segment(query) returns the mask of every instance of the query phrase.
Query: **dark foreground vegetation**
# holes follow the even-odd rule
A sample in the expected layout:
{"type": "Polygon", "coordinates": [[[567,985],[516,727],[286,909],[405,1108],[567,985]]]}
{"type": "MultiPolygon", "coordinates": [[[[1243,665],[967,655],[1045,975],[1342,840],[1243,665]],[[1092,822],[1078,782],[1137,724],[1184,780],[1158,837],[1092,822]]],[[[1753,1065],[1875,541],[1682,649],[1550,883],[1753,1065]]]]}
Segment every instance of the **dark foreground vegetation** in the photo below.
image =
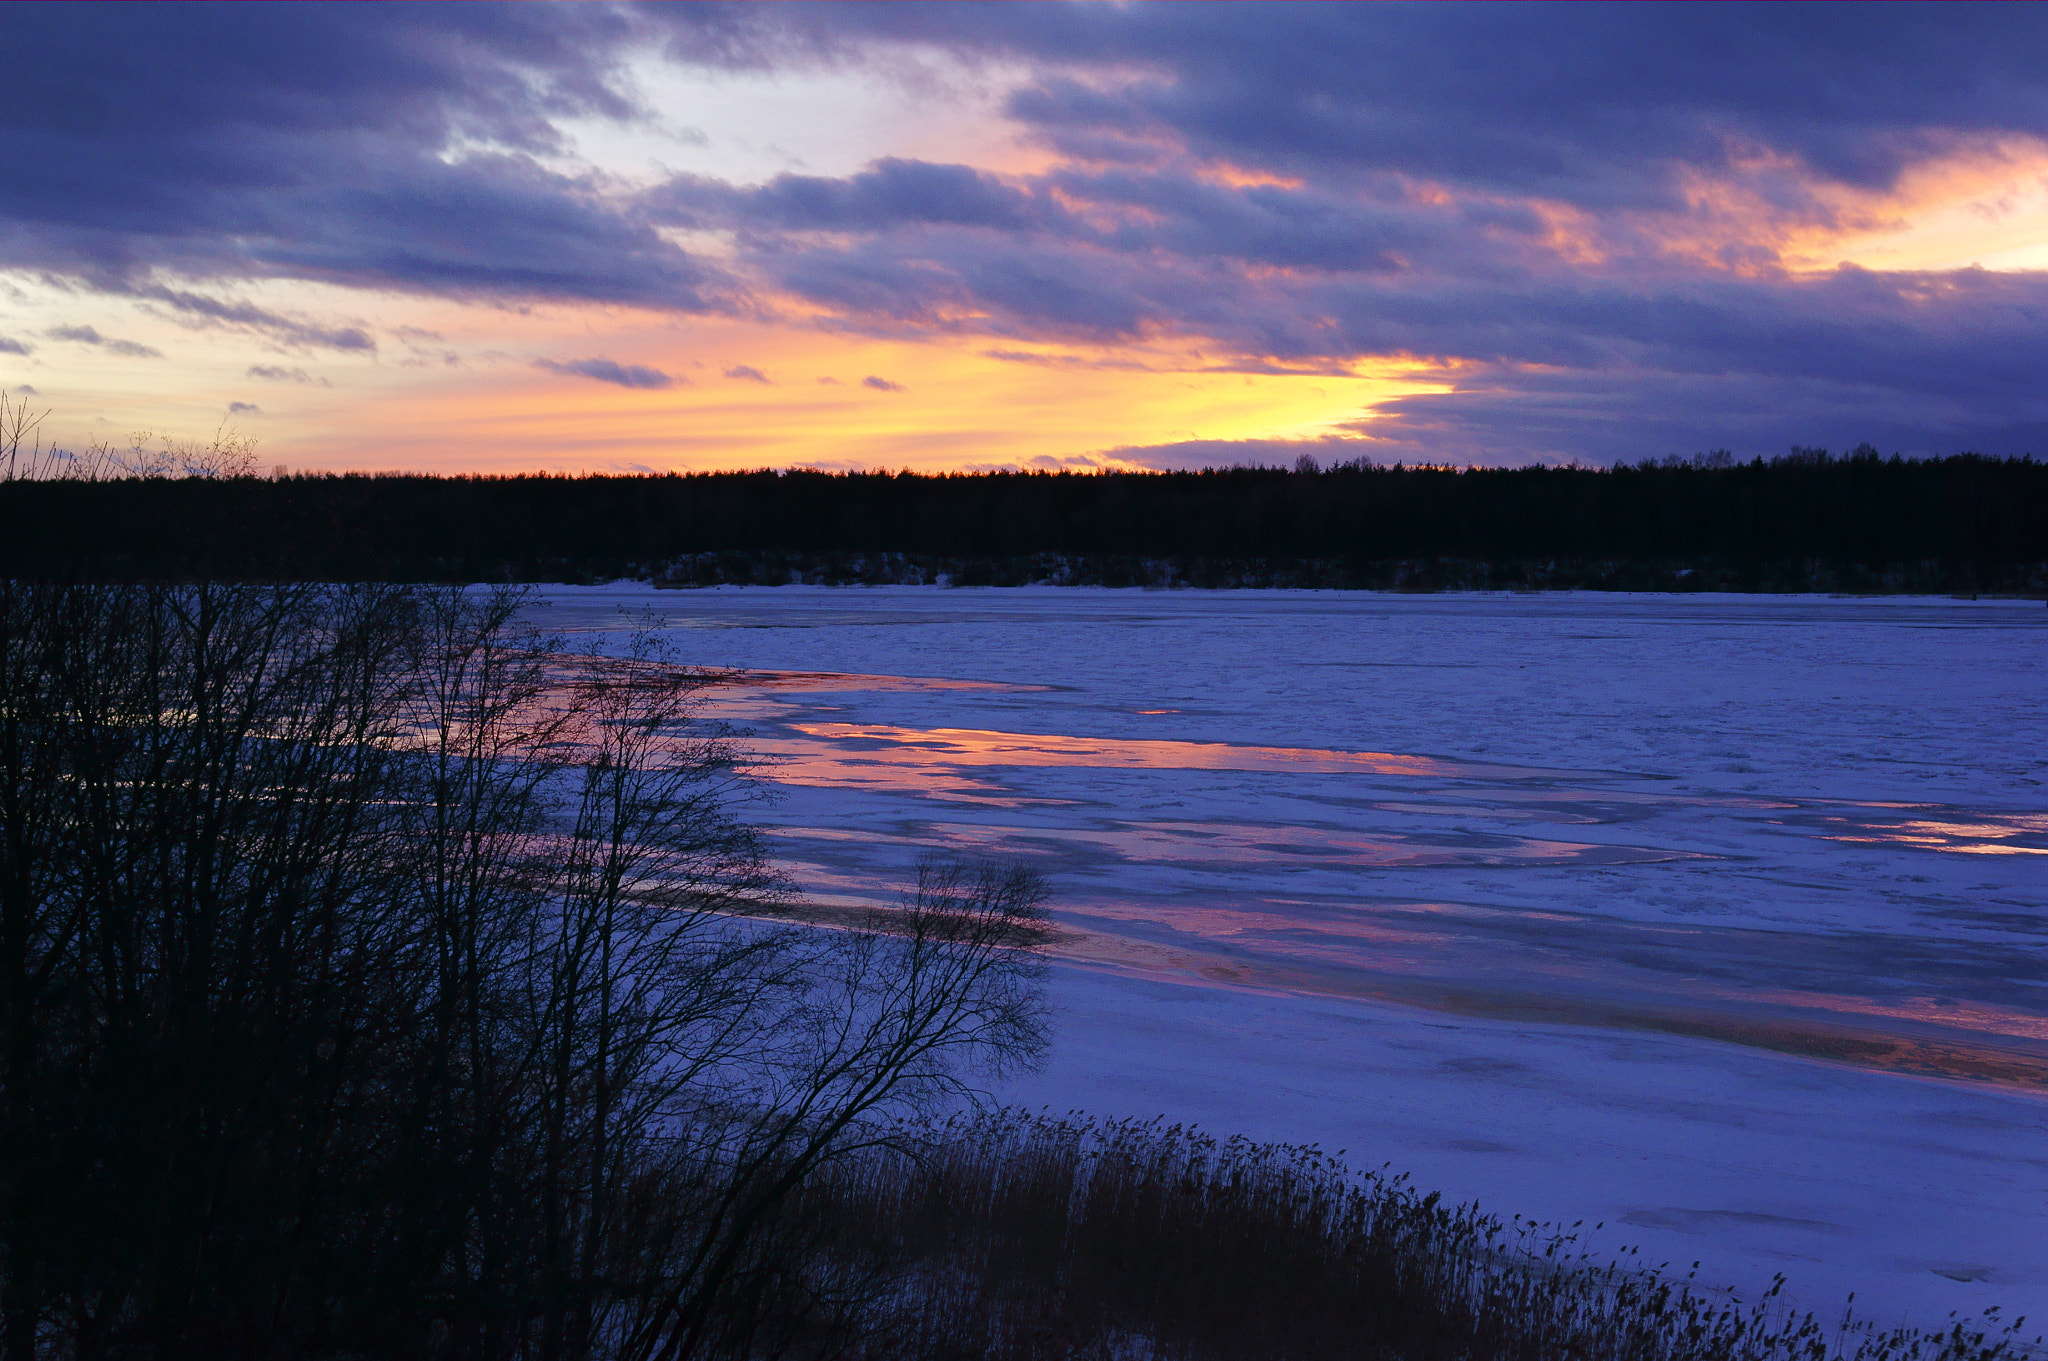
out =
{"type": "Polygon", "coordinates": [[[1881,457],[1867,445],[1842,458],[1815,449],[1742,465],[1717,457],[1620,467],[1481,470],[1360,465],[1141,474],[1004,473],[944,476],[755,472],[636,477],[212,476],[35,477],[0,483],[0,575],[113,579],[579,581],[634,577],[681,585],[788,582],[1358,587],[1384,589],[1554,588],[2048,593],[2048,462],[1967,455],[1920,461],[1881,457]]]}
{"type": "Polygon", "coordinates": [[[898,910],[827,931],[774,920],[788,898],[733,811],[734,753],[689,720],[693,676],[648,654],[617,661],[563,657],[513,623],[518,596],[388,587],[0,587],[0,1346],[7,1361],[55,1357],[750,1357],[753,1323],[799,1253],[784,1206],[820,1169],[872,1146],[969,1077],[1032,1061],[1043,1042],[1035,956],[1040,888],[1029,872],[927,865],[898,910]]]}
{"type": "MultiPolygon", "coordinates": [[[[819,1225],[817,1280],[883,1268],[896,1288],[874,1294],[838,1343],[847,1358],[933,1357],[1002,1361],[1563,1361],[1925,1361],[2034,1355],[2020,1324],[1957,1324],[1940,1333],[1877,1329],[1848,1316],[1823,1322],[1784,1308],[1774,1296],[1747,1304],[1637,1265],[1601,1263],[1576,1250],[1573,1237],[1448,1206],[1392,1177],[1352,1175],[1317,1149],[1218,1141],[1175,1126],[1051,1119],[1004,1111],[934,1127],[907,1149],[879,1150],[824,1174],[801,1194],[801,1211],[819,1225]]],[[[816,1324],[784,1333],[825,1341],[816,1324]]]]}
{"type": "Polygon", "coordinates": [[[1033,1062],[1044,1048],[1042,884],[1028,870],[927,861],[894,909],[808,924],[733,808],[748,791],[735,749],[692,717],[698,677],[645,646],[618,660],[570,656],[517,624],[519,594],[400,586],[0,585],[0,1360],[380,1358],[395,1361],[983,1361],[1282,1361],[1286,1358],[1983,1361],[2015,1355],[2013,1333],[1881,1334],[1738,1306],[1371,1178],[1355,1179],[1313,1150],[1216,1143],[1182,1130],[989,1114],[935,1120],[977,1081],[1033,1062]]]}

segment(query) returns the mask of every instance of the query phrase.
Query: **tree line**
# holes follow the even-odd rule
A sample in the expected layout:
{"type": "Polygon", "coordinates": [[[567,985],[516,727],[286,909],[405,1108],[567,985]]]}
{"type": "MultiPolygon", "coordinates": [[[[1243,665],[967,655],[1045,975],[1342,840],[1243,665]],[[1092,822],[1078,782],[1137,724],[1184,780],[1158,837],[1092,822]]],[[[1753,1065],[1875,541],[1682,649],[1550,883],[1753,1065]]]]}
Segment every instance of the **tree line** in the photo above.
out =
{"type": "Polygon", "coordinates": [[[1350,464],[1149,473],[829,473],[798,470],[634,476],[235,475],[18,478],[0,486],[0,575],[48,578],[483,581],[651,579],[679,584],[760,581],[1362,586],[1408,588],[1590,586],[1638,589],[2048,591],[2048,464],[2031,458],[1898,459],[1864,446],[1841,457],[1814,448],[1741,464],[1723,455],[1604,468],[1463,469],[1350,464]]]}

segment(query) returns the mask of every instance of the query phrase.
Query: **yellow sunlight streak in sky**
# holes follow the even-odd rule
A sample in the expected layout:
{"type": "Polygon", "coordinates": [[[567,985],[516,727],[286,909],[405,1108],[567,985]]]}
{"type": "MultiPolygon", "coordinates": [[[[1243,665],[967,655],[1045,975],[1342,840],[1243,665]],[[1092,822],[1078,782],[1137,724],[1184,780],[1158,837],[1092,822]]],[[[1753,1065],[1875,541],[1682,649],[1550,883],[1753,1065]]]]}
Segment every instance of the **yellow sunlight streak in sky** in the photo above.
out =
{"type": "MultiPolygon", "coordinates": [[[[987,357],[985,337],[926,344],[787,331],[757,324],[708,321],[577,341],[574,353],[642,365],[689,380],[667,389],[637,390],[515,365],[411,375],[371,401],[348,406],[345,423],[279,441],[268,454],[296,466],[367,469],[612,471],[743,468],[793,465],[932,470],[1066,458],[1126,446],[1205,440],[1314,438],[1367,413],[1373,402],[1445,386],[1393,375],[1251,374],[1084,367],[1091,355],[1031,363],[987,357]],[[764,373],[769,383],[723,376],[742,363],[764,373]],[[898,392],[863,385],[870,375],[898,385],[898,392]]],[[[1116,361],[1194,365],[1189,355],[1126,350],[1116,361]]]]}

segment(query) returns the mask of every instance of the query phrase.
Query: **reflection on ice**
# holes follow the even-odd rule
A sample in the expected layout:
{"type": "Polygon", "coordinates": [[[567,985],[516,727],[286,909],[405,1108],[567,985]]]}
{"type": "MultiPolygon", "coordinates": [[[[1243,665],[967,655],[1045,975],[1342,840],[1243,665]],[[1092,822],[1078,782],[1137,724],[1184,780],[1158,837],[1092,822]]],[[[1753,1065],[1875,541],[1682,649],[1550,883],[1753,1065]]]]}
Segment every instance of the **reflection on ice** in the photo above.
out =
{"type": "Polygon", "coordinates": [[[1965,854],[1994,855],[2048,855],[2048,815],[1977,813],[1965,818],[1952,817],[1911,820],[1884,825],[1838,817],[1823,819],[1824,825],[1845,829],[1825,834],[1828,840],[1855,844],[1892,845],[1965,854]]]}
{"type": "Polygon", "coordinates": [[[1339,774],[1357,772],[1405,776],[1496,779],[1554,778],[1571,772],[1381,752],[1277,747],[1154,739],[1116,739],[949,728],[919,729],[879,724],[814,722],[790,724],[795,731],[845,744],[863,743],[863,749],[890,750],[894,761],[913,764],[1029,767],[1054,766],[1141,769],[1272,771],[1339,774]]]}
{"type": "MultiPolygon", "coordinates": [[[[754,727],[746,742],[785,797],[776,840],[814,901],[886,901],[921,848],[1028,857],[1053,876],[1070,949],[1130,969],[1132,951],[1210,984],[1370,995],[1443,1009],[1672,1030],[1837,1057],[1994,1077],[2005,1070],[1971,1055],[1988,1044],[2048,1050],[2048,813],[2041,810],[2039,687],[2014,679],[2038,654],[2038,620],[1923,605],[1605,600],[1417,601],[1348,597],[712,592],[659,602],[682,609],[691,660],[719,670],[710,712],[754,727]]],[[[548,621],[593,636],[625,627],[623,601],[594,595],[548,621]]]]}
{"type": "Polygon", "coordinates": [[[1846,997],[1839,995],[1786,992],[1749,994],[1756,1000],[1847,1015],[1890,1018],[2002,1036],[2021,1036],[2048,1042],[2048,1018],[2011,1007],[1961,1001],[1950,997],[1912,997],[1889,1003],[1863,998],[1846,997]]]}
{"type": "Polygon", "coordinates": [[[2024,988],[2030,965],[2003,955],[1980,967],[1960,953],[1900,955],[1895,944],[1684,921],[1616,921],[1589,882],[1559,883],[1541,903],[1491,904],[1469,895],[1527,894],[1534,881],[1459,879],[1454,895],[1412,900],[1386,893],[1409,876],[1598,871],[1722,863],[1721,876],[1748,875],[1761,831],[1826,843],[2009,854],[2047,853],[2048,818],[1877,800],[1819,806],[1763,794],[1700,794],[1629,784],[1631,777],[1370,751],[841,721],[789,714],[755,744],[774,759],[773,778],[792,787],[894,794],[930,809],[935,803],[1016,810],[1001,820],[907,818],[886,831],[873,826],[787,825],[777,834],[801,861],[850,887],[861,874],[824,870],[882,856],[889,845],[1033,859],[1060,881],[1072,933],[1061,948],[1073,959],[1136,969],[1138,959],[1176,959],[1170,972],[1218,986],[1355,994],[1465,1011],[1672,1030],[1902,1070],[2048,1085],[2048,1053],[1986,1057],[1984,1046],[2048,1044],[2038,999],[1934,1001],[1990,982],[1969,972],[1986,967],[2005,989],[2024,988]],[[1132,816],[1119,805],[1136,796],[1164,813],[1196,790],[1175,772],[1201,772],[1204,798],[1241,798],[1265,817],[1132,816]],[[1539,834],[1537,830],[1631,825],[1628,843],[1539,834]],[[1937,981],[1899,996],[1895,970],[1937,981]]]}
{"type": "MultiPolygon", "coordinates": [[[[1390,834],[1372,836],[1296,826],[1155,821],[1058,828],[931,823],[915,841],[981,855],[1069,856],[1081,849],[1106,852],[1120,864],[1173,864],[1234,874],[1266,867],[1303,867],[1329,870],[1447,866],[1494,867],[1517,865],[1622,865],[1701,857],[1695,852],[1471,834],[1425,838],[1390,834]]],[[[780,835],[811,840],[872,840],[873,831],[783,827],[780,835]]]]}
{"type": "Polygon", "coordinates": [[[1807,1224],[1846,1224],[1837,1270],[1801,1307],[1839,1307],[1838,1282],[1928,1313],[2000,1303],[2038,1313],[2048,1282],[2039,1229],[2048,1084],[2048,726],[2048,621],[2038,603],[1551,595],[1411,597],[1359,593],[741,590],[663,593],[565,589],[541,621],[610,648],[642,606],[682,616],[672,639],[703,665],[747,670],[706,696],[716,716],[750,725],[782,800],[762,813],[780,861],[827,914],[890,903],[919,852],[943,845],[1032,858],[1054,883],[1064,1023],[1052,1074],[1026,1098],[1372,1149],[1443,1188],[1503,1206],[1601,1214],[1736,1279],[1732,1260],[1777,1270],[1807,1224]],[[1710,1231],[1753,1255],[1715,1258],[1667,1235],[1710,1231]],[[1967,1091],[1876,1075],[1965,1080],[2006,1091],[1967,1091]]]}

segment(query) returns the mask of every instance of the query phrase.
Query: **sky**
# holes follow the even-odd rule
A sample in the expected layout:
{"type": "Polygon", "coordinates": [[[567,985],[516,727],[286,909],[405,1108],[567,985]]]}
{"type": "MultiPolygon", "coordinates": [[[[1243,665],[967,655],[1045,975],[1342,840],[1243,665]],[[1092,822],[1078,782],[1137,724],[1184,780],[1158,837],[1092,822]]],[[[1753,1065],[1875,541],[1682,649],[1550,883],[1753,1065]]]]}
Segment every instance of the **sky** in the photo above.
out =
{"type": "Polygon", "coordinates": [[[2048,453],[2048,7],[1962,4],[526,4],[11,5],[0,55],[0,389],[44,413],[43,436],[69,449],[240,432],[268,465],[314,469],[654,471],[731,468],[1159,468],[1349,460],[1505,465],[1874,446],[1907,455],[2048,453]]]}

